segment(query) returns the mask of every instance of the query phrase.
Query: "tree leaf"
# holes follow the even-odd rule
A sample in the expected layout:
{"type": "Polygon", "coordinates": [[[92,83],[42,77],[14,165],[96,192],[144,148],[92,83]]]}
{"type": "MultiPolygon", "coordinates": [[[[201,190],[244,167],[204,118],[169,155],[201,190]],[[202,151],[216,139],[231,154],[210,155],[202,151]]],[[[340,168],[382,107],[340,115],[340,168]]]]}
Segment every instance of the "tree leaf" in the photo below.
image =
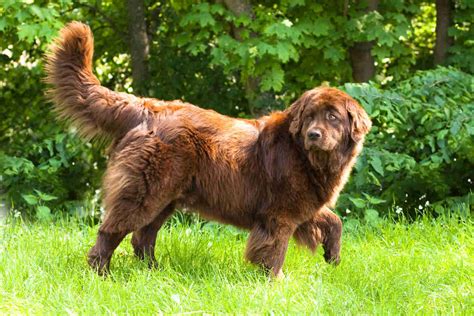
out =
{"type": "Polygon", "coordinates": [[[7,23],[5,17],[1,17],[0,20],[0,31],[4,31],[7,25],[7,23]]]}
{"type": "Polygon", "coordinates": [[[368,194],[364,193],[363,194],[366,198],[370,204],[374,205],[381,204],[385,203],[386,201],[372,196],[368,194]]]}
{"type": "Polygon", "coordinates": [[[29,42],[32,42],[37,34],[37,27],[36,25],[24,24],[19,26],[18,27],[18,36],[21,40],[25,40],[29,42]]]}
{"type": "Polygon", "coordinates": [[[311,30],[311,33],[315,36],[325,36],[329,34],[329,30],[331,25],[331,23],[329,19],[325,17],[320,17],[315,21],[311,30]]]}
{"type": "Polygon", "coordinates": [[[38,200],[34,195],[30,194],[22,194],[23,199],[30,205],[36,205],[38,202],[38,200]]]}
{"type": "Polygon", "coordinates": [[[32,5],[28,8],[30,8],[31,12],[39,18],[42,19],[44,19],[44,16],[42,11],[41,8],[40,8],[36,5],[32,5]]]}
{"type": "Polygon", "coordinates": [[[383,168],[381,158],[380,160],[379,156],[372,156],[370,159],[370,164],[374,169],[376,172],[383,176],[384,176],[384,170],[383,168]]]}
{"type": "Polygon", "coordinates": [[[49,201],[57,199],[57,198],[58,197],[47,194],[35,189],[34,191],[36,192],[40,200],[45,201],[49,201]]]}
{"type": "Polygon", "coordinates": [[[362,209],[366,207],[366,203],[365,200],[364,200],[360,198],[355,198],[349,197],[349,199],[356,207],[357,208],[362,209]]]}
{"type": "Polygon", "coordinates": [[[272,89],[275,91],[280,91],[283,86],[284,78],[284,72],[279,64],[274,64],[269,71],[264,74],[261,84],[262,91],[268,91],[272,89]]]}
{"type": "Polygon", "coordinates": [[[46,220],[51,218],[51,211],[49,207],[43,205],[39,205],[36,209],[36,217],[41,220],[46,220]]]}
{"type": "Polygon", "coordinates": [[[379,221],[380,220],[378,211],[374,209],[366,209],[364,213],[364,219],[371,225],[377,224],[379,221]]]}

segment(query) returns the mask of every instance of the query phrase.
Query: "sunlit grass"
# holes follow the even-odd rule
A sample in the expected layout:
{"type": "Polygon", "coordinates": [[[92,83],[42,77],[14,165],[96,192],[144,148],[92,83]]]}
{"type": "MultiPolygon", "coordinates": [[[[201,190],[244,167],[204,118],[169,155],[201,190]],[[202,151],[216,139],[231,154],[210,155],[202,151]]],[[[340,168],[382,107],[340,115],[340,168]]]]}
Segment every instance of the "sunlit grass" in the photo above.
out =
{"type": "Polygon", "coordinates": [[[100,314],[115,313],[145,314],[190,312],[207,313],[253,313],[372,314],[474,314],[473,283],[474,261],[474,226],[472,222],[464,223],[453,220],[436,221],[426,219],[410,224],[382,222],[376,229],[353,225],[344,235],[341,265],[335,268],[325,263],[320,252],[315,256],[291,243],[284,269],[287,277],[283,281],[269,282],[263,271],[245,262],[243,256],[247,233],[221,225],[185,224],[174,221],[161,230],[158,237],[156,255],[161,267],[152,271],[134,257],[128,237],[119,247],[113,257],[110,277],[104,279],[94,274],[86,265],[86,252],[94,241],[97,227],[89,227],[78,222],[61,220],[54,223],[11,223],[0,227],[0,314],[100,314]]]}

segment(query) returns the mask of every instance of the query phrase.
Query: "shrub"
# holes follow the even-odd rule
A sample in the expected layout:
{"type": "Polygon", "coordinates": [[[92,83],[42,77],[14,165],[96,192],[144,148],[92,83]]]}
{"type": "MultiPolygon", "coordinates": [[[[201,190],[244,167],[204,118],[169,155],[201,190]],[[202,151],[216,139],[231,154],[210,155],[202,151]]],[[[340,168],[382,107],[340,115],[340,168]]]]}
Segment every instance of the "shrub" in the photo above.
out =
{"type": "Polygon", "coordinates": [[[73,130],[69,131],[59,124],[50,110],[51,106],[44,99],[45,86],[41,82],[42,74],[41,67],[30,67],[19,65],[10,71],[15,71],[15,76],[10,76],[3,86],[0,92],[0,104],[8,105],[0,108],[0,116],[2,120],[0,124],[0,193],[4,192],[4,198],[10,206],[29,214],[42,218],[48,217],[53,209],[58,212],[63,211],[74,213],[84,209],[84,201],[90,201],[95,195],[94,188],[98,187],[105,161],[99,149],[91,149],[91,144],[82,142],[79,138],[75,136],[73,130]]]}
{"type": "Polygon", "coordinates": [[[464,210],[468,210],[474,204],[472,192],[474,179],[474,123],[473,76],[452,68],[439,68],[435,70],[418,72],[411,78],[402,82],[391,88],[383,90],[375,84],[346,84],[343,88],[351,95],[360,101],[372,118],[374,126],[367,138],[363,153],[357,164],[351,180],[340,200],[339,209],[353,209],[356,214],[370,218],[393,209],[406,215],[413,215],[420,211],[441,213],[448,209],[453,210],[456,204],[464,204],[464,210]]]}

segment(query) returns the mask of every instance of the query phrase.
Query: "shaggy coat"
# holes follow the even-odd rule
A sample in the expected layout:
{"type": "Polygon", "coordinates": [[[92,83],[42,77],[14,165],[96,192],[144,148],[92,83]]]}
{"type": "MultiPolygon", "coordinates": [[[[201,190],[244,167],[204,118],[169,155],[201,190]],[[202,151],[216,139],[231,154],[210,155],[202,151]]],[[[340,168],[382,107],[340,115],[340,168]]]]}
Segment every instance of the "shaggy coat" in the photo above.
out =
{"type": "Polygon", "coordinates": [[[141,258],[148,256],[153,262],[156,233],[177,206],[195,211],[206,218],[250,230],[246,256],[250,261],[264,266],[276,276],[282,276],[282,267],[289,239],[294,236],[298,242],[314,251],[320,242],[324,245],[326,261],[339,263],[341,220],[330,210],[347,180],[371,123],[363,108],[348,95],[334,88],[317,88],[306,92],[286,110],[253,120],[235,119],[179,101],[163,101],[115,92],[101,86],[92,71],[93,39],[90,29],[84,24],[72,22],[63,29],[47,56],[47,81],[53,86],[48,95],[53,99],[58,116],[73,123],[85,138],[104,137],[111,140],[112,149],[103,183],[105,214],[96,243],[89,252],[89,264],[100,273],[107,271],[113,251],[127,234],[133,232],[132,242],[135,254],[141,258]]]}

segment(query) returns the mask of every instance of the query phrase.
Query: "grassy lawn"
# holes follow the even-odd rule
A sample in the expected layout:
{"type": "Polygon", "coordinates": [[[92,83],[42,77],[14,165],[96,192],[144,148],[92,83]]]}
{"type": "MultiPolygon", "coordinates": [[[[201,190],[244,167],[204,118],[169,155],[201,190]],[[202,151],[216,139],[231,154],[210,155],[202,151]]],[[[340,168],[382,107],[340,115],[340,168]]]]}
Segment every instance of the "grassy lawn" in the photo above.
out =
{"type": "Polygon", "coordinates": [[[425,219],[412,224],[396,224],[384,222],[375,228],[347,224],[343,242],[342,263],[336,268],[326,265],[320,252],[315,256],[291,243],[284,268],[287,278],[281,281],[269,282],[262,271],[244,261],[243,254],[247,234],[229,227],[212,224],[182,224],[175,220],[161,230],[158,238],[156,255],[161,267],[150,271],[146,265],[133,257],[129,236],[119,247],[113,257],[110,277],[104,279],[95,275],[86,265],[86,253],[94,241],[97,227],[92,228],[75,221],[63,221],[30,224],[18,223],[0,226],[0,314],[20,313],[25,314],[145,314],[194,312],[199,313],[253,313],[370,314],[474,314],[473,276],[474,272],[474,223],[458,223],[453,220],[436,221],[425,219]]]}

